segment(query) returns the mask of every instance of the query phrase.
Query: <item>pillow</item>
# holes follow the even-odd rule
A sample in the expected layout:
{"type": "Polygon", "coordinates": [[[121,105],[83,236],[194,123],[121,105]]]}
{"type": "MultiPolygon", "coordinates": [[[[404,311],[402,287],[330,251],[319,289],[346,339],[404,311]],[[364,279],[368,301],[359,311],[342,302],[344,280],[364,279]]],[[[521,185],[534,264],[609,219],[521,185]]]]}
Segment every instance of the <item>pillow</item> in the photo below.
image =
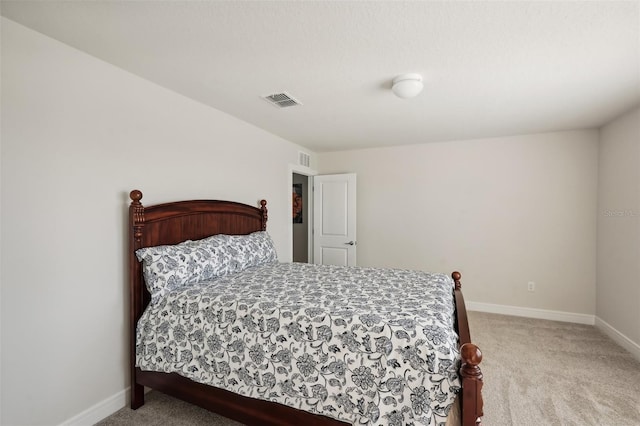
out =
{"type": "Polygon", "coordinates": [[[257,266],[263,264],[277,261],[277,256],[273,242],[266,231],[259,231],[248,235],[234,236],[228,236],[227,244],[232,258],[232,267],[235,273],[253,266],[257,266]]]}
{"type": "Polygon", "coordinates": [[[139,261],[143,262],[143,273],[146,285],[153,298],[163,295],[170,291],[183,286],[212,279],[230,272],[230,263],[225,249],[228,236],[222,235],[216,235],[202,240],[194,241],[189,240],[175,245],[166,245],[143,248],[136,251],[136,255],[139,261]]]}
{"type": "Polygon", "coordinates": [[[142,248],[136,251],[136,256],[143,264],[143,274],[147,288],[153,299],[163,295],[172,290],[188,285],[213,279],[234,272],[239,272],[249,267],[259,265],[264,263],[277,261],[277,256],[270,236],[264,230],[252,234],[240,236],[234,236],[219,234],[201,240],[193,241],[189,240],[175,245],[166,245],[142,248]]]}

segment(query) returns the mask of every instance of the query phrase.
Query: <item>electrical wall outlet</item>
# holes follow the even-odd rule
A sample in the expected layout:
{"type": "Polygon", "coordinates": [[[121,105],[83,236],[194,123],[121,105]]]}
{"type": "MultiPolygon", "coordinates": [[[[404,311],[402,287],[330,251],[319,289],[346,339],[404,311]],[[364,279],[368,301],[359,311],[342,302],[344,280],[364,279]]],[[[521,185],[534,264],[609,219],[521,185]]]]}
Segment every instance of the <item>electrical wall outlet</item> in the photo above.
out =
{"type": "Polygon", "coordinates": [[[534,292],[535,290],[535,282],[531,281],[529,281],[527,285],[527,288],[529,292],[534,292]]]}

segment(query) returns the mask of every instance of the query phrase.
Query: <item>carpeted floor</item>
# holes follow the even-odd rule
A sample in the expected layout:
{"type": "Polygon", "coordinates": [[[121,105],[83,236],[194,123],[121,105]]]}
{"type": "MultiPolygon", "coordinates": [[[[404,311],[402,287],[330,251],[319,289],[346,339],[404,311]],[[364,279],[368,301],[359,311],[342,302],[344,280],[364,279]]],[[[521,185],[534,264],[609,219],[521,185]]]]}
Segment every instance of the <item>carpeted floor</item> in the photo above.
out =
{"type": "MultiPolygon", "coordinates": [[[[640,425],[640,362],[592,326],[480,313],[469,311],[472,339],[483,351],[484,359],[481,365],[484,373],[485,426],[517,425],[636,426],[640,425]]],[[[156,392],[147,394],[145,405],[136,411],[125,408],[97,424],[103,426],[135,425],[144,426],[168,425],[175,426],[208,425],[231,426],[240,424],[156,392]]]]}
{"type": "Polygon", "coordinates": [[[483,350],[484,358],[482,365],[484,375],[485,415],[485,425],[554,425],[635,426],[640,425],[640,363],[630,354],[592,326],[481,313],[469,312],[472,340],[483,350]]]}

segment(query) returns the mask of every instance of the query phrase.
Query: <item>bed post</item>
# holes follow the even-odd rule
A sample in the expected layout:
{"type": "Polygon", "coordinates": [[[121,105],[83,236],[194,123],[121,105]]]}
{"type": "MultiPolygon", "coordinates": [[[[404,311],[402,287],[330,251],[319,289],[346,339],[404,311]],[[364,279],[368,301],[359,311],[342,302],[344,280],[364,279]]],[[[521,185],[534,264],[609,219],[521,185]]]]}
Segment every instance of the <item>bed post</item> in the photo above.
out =
{"type": "Polygon", "coordinates": [[[462,426],[481,426],[481,422],[483,415],[483,400],[482,396],[483,376],[479,365],[482,360],[482,354],[478,347],[474,344],[471,341],[466,308],[461,289],[461,274],[456,271],[451,274],[454,284],[454,295],[456,307],[456,329],[458,330],[461,358],[460,374],[462,389],[460,396],[460,400],[462,416],[462,426]]]}
{"type": "Polygon", "coordinates": [[[260,208],[262,215],[262,231],[266,231],[268,215],[268,211],[266,207],[267,201],[263,199],[260,202],[261,207],[260,208]]]}
{"type": "Polygon", "coordinates": [[[136,328],[137,322],[142,314],[143,306],[143,295],[141,277],[140,265],[135,256],[135,251],[141,247],[141,239],[143,234],[144,222],[144,207],[140,202],[143,196],[142,192],[138,190],[134,190],[130,192],[130,197],[132,201],[129,210],[129,238],[130,247],[129,251],[130,289],[130,360],[131,398],[131,408],[136,409],[144,404],[144,386],[137,383],[136,376],[136,328]]]}
{"type": "Polygon", "coordinates": [[[482,354],[478,347],[472,343],[465,343],[460,347],[462,360],[460,371],[462,383],[462,402],[463,406],[462,415],[462,426],[473,425],[481,426],[483,411],[483,400],[482,396],[483,376],[479,364],[482,360],[482,354]]]}

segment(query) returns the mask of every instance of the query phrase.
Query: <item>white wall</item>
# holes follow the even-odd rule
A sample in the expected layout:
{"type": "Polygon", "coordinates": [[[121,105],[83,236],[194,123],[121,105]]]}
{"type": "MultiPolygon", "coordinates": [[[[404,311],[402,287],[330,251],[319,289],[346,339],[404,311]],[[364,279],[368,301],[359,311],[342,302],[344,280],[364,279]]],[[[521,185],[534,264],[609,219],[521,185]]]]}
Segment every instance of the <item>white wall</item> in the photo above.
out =
{"type": "Polygon", "coordinates": [[[129,190],[136,188],[144,192],[143,204],[194,198],[230,199],[254,205],[263,197],[269,201],[269,227],[281,259],[290,260],[290,163],[296,163],[299,147],[220,112],[171,92],[3,18],[2,25],[2,128],[1,212],[2,348],[2,424],[60,424],[128,387],[127,366],[126,219],[129,190]]]}
{"type": "Polygon", "coordinates": [[[355,172],[358,176],[358,264],[364,266],[404,267],[445,272],[461,270],[466,299],[475,302],[593,315],[595,310],[596,207],[598,131],[567,132],[349,151],[318,154],[318,169],[321,174],[355,172]],[[535,281],[537,288],[533,293],[527,291],[527,281],[535,281]]]}
{"type": "Polygon", "coordinates": [[[597,317],[635,343],[635,353],[640,355],[640,107],[613,121],[601,129],[599,149],[598,229],[597,278],[597,317]]]}

